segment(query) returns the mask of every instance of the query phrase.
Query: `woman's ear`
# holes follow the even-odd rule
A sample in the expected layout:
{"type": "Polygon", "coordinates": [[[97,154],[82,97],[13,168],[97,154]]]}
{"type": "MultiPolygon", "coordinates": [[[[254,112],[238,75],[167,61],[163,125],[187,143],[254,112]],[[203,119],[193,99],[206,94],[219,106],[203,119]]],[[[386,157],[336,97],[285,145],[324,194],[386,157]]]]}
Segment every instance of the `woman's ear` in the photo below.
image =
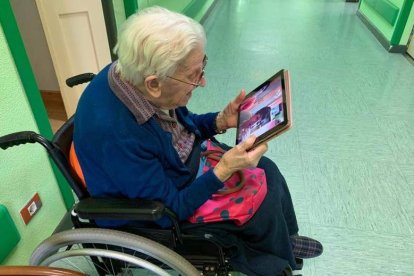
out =
{"type": "Polygon", "coordinates": [[[161,95],[161,85],[156,75],[151,75],[147,77],[146,77],[144,81],[144,85],[149,95],[154,98],[159,98],[161,95]]]}

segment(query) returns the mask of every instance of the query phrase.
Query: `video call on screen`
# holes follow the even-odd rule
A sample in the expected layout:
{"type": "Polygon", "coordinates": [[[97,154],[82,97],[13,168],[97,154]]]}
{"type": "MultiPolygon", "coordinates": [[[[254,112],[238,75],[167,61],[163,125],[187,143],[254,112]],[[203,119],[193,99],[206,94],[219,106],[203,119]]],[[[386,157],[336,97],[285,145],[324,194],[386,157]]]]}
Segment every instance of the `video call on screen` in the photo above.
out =
{"type": "Polygon", "coordinates": [[[237,144],[243,141],[253,134],[257,137],[278,125],[284,122],[283,99],[281,77],[279,76],[270,82],[266,83],[258,89],[254,95],[248,98],[242,103],[240,108],[239,127],[237,140],[237,144]]]}

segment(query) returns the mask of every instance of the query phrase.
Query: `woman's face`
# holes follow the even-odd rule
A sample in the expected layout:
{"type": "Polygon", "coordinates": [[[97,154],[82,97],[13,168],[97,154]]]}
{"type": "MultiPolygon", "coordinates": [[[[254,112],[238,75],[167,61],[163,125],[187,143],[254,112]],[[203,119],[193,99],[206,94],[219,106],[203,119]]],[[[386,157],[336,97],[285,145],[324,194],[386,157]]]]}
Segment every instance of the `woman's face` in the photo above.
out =
{"type": "Polygon", "coordinates": [[[172,109],[187,105],[192,95],[193,90],[197,87],[189,83],[198,84],[203,87],[207,84],[204,75],[200,78],[204,68],[206,56],[205,55],[204,48],[200,46],[191,52],[183,64],[178,67],[177,71],[163,82],[161,87],[160,108],[165,109],[172,109]]]}

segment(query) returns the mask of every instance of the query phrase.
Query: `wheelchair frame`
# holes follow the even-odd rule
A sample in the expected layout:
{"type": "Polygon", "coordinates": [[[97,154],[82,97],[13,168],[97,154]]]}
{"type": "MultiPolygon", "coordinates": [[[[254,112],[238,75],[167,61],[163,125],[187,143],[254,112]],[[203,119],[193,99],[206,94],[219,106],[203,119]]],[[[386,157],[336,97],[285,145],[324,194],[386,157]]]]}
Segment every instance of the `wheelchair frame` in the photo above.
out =
{"type": "MultiPolygon", "coordinates": [[[[181,233],[180,225],[175,214],[161,203],[156,201],[139,199],[123,199],[91,198],[87,190],[82,185],[80,180],[69,164],[68,158],[73,132],[73,117],[70,117],[56,133],[51,141],[32,131],[19,132],[0,137],[0,147],[5,150],[10,147],[28,143],[39,143],[44,147],[67,181],[79,200],[73,207],[69,215],[65,215],[52,236],[39,245],[32,255],[31,265],[48,265],[50,261],[45,261],[45,258],[62,258],[71,251],[74,244],[82,244],[95,239],[98,234],[105,237],[99,242],[95,241],[93,247],[97,244],[116,246],[120,248],[127,248],[143,255],[148,255],[156,259],[158,263],[166,263],[182,275],[200,275],[196,268],[201,271],[202,275],[228,275],[230,267],[222,249],[216,244],[201,237],[181,233]],[[135,229],[133,234],[107,229],[98,229],[93,220],[100,219],[115,219],[145,221],[155,221],[166,215],[171,219],[174,226],[170,229],[145,228],[135,229]],[[198,250],[203,243],[208,245],[206,251],[212,251],[213,256],[203,256],[193,250],[198,250]],[[136,245],[132,248],[123,246],[118,239],[127,239],[136,245]],[[57,239],[65,243],[58,248],[49,244],[57,239]],[[63,247],[71,249],[64,254],[57,252],[63,247]],[[77,229],[60,232],[73,227],[78,228],[92,227],[94,229],[77,229]],[[73,235],[81,235],[84,239],[71,240],[73,235]],[[180,251],[187,255],[183,257],[172,250],[180,251]],[[148,248],[142,253],[142,246],[148,248]],[[185,248],[188,243],[191,249],[185,248]],[[117,239],[117,243],[110,242],[117,239]],[[165,251],[167,255],[160,254],[165,251]],[[158,254],[162,257],[155,258],[158,254]],[[48,251],[43,249],[49,247],[48,251]]],[[[113,251],[112,253],[117,259],[123,261],[127,260],[131,263],[145,268],[158,274],[162,271],[156,269],[152,264],[138,259],[138,258],[124,253],[120,255],[113,251]]],[[[66,82],[69,87],[90,81],[95,75],[91,73],[87,73],[70,78],[66,82]]],[[[81,254],[95,254],[94,261],[102,257],[102,249],[91,248],[89,244],[81,254]]],[[[107,276],[106,271],[98,270],[98,274],[107,276]]]]}
{"type": "MultiPolygon", "coordinates": [[[[124,199],[92,198],[84,187],[69,163],[69,152],[72,141],[74,117],[70,117],[56,133],[51,141],[32,131],[19,132],[0,137],[0,147],[3,149],[27,143],[39,143],[47,150],[48,154],[57,166],[78,198],[70,213],[66,214],[56,229],[53,235],[40,244],[32,254],[30,265],[50,265],[55,261],[73,256],[88,256],[94,264],[96,270],[99,275],[107,275],[108,271],[101,266],[114,265],[109,259],[114,259],[129,265],[142,267],[159,275],[164,275],[162,270],[165,264],[181,275],[229,275],[231,268],[228,258],[222,248],[214,242],[203,237],[182,233],[179,222],[175,214],[160,202],[146,199],[124,199]],[[94,219],[116,219],[154,222],[164,216],[169,217],[173,224],[172,229],[148,228],[135,228],[132,233],[127,229],[114,230],[97,228],[94,219]],[[150,256],[151,262],[144,260],[150,256]],[[64,231],[73,227],[74,225],[75,229],[64,231]]],[[[69,78],[66,83],[69,87],[90,81],[95,75],[91,73],[86,73],[69,78]]],[[[294,275],[288,266],[283,275],[294,275]]],[[[120,269],[116,268],[115,273],[109,275],[119,275],[120,269]]]]}

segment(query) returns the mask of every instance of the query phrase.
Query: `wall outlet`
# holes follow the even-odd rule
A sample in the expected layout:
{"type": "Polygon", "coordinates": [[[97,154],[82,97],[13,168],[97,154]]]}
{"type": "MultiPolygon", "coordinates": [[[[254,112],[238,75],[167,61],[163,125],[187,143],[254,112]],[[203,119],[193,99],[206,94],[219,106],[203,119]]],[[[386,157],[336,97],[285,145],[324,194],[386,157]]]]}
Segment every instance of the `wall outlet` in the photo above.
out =
{"type": "Polygon", "coordinates": [[[37,192],[21,210],[20,213],[23,220],[26,225],[27,225],[32,218],[39,210],[42,206],[42,202],[37,192]]]}

